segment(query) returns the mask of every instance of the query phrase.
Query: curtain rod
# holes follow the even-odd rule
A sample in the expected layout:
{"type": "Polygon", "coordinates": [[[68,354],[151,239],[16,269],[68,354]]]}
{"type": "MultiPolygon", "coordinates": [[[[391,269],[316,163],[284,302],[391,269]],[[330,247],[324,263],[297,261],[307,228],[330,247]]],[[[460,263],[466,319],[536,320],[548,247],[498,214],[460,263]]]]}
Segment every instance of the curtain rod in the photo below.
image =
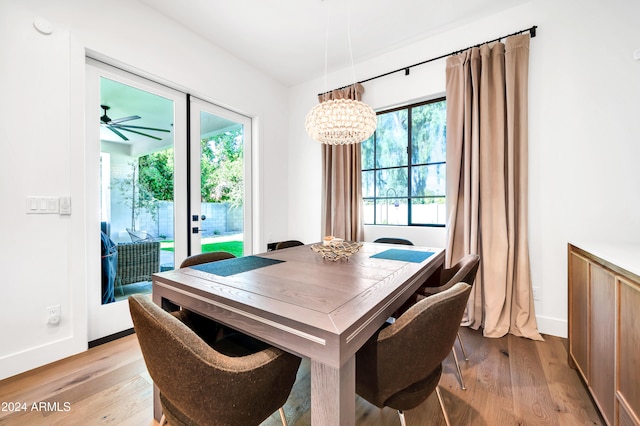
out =
{"type": "MultiPolygon", "coordinates": [[[[434,61],[461,53],[471,48],[479,47],[485,44],[496,42],[508,37],[521,34],[526,32],[530,33],[531,38],[535,38],[537,27],[535,24],[534,26],[491,40],[462,49],[454,51],[450,53],[442,55],[408,66],[404,67],[382,74],[359,81],[358,84],[364,83],[376,79],[390,75],[401,71],[405,71],[405,75],[409,75],[411,68],[425,64],[434,61]]],[[[350,84],[333,90],[340,90],[351,86],[354,84],[350,84]]],[[[319,97],[332,91],[328,91],[323,93],[318,94],[319,97]]]]}

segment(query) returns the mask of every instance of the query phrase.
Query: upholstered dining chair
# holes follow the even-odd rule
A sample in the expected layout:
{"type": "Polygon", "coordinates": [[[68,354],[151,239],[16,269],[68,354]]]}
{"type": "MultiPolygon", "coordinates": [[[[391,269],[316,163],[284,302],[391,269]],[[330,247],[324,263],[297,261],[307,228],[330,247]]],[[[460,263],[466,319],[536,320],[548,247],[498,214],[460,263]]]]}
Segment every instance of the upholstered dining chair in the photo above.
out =
{"type": "Polygon", "coordinates": [[[289,240],[285,241],[282,241],[277,243],[275,249],[276,250],[278,250],[291,247],[300,246],[304,245],[304,243],[300,241],[296,240],[289,240]]]}
{"type": "MultiPolygon", "coordinates": [[[[217,251],[215,252],[209,252],[192,255],[184,259],[180,264],[180,268],[184,268],[201,264],[236,258],[234,254],[224,251],[217,251]]],[[[212,320],[195,313],[191,312],[189,314],[193,321],[198,321],[201,325],[200,329],[207,330],[212,338],[220,338],[227,334],[235,331],[212,320]]],[[[180,309],[180,307],[172,304],[171,302],[164,302],[163,308],[166,310],[172,311],[180,309]]]]}
{"type": "Polygon", "coordinates": [[[412,242],[406,239],[401,238],[387,237],[383,237],[377,239],[372,242],[376,243],[395,244],[408,245],[414,245],[412,242]]]}
{"type": "Polygon", "coordinates": [[[167,421],[172,426],[203,425],[258,425],[278,409],[284,426],[287,422],[282,407],[290,394],[300,362],[300,358],[264,343],[243,335],[231,335],[213,342],[208,342],[202,338],[208,333],[198,329],[199,320],[192,323],[191,312],[185,310],[169,313],[161,309],[147,297],[142,295],[134,295],[129,298],[129,305],[135,329],[149,374],[159,390],[163,416],[161,426],[167,421]]]}
{"type": "MultiPolygon", "coordinates": [[[[423,285],[418,290],[415,295],[416,301],[432,296],[448,289],[459,282],[464,282],[473,285],[477,274],[480,260],[480,256],[476,254],[468,254],[450,268],[443,268],[431,275],[423,285]]],[[[459,363],[454,347],[452,347],[452,352],[460,381],[461,389],[466,389],[459,363]]],[[[457,338],[465,360],[469,360],[462,340],[459,333],[457,333],[457,338]]]]}
{"type": "Polygon", "coordinates": [[[216,252],[212,252],[196,254],[188,257],[183,260],[179,268],[183,268],[200,264],[235,258],[236,256],[230,253],[223,251],[218,251],[216,252]]]}
{"type": "Polygon", "coordinates": [[[356,354],[356,392],[363,398],[380,408],[389,407],[398,410],[401,424],[405,425],[404,411],[417,407],[436,391],[447,426],[449,421],[438,387],[439,380],[442,373],[442,361],[446,358],[452,347],[470,294],[471,286],[465,283],[458,283],[449,289],[430,297],[423,299],[412,306],[391,324],[378,330],[363,346],[356,354]]]}

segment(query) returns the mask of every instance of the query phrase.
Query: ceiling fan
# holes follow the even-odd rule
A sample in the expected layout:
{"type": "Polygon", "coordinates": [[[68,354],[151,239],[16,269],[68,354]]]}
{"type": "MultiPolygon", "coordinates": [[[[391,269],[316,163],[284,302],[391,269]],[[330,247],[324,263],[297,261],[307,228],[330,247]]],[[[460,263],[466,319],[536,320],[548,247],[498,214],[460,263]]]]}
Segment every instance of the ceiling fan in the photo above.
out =
{"type": "Polygon", "coordinates": [[[170,130],[124,124],[123,123],[141,118],[140,116],[136,115],[124,117],[112,120],[107,114],[107,112],[111,107],[104,105],[99,106],[104,110],[104,114],[100,118],[100,124],[109,129],[125,141],[130,141],[121,131],[124,131],[133,133],[148,137],[157,140],[161,140],[163,139],[156,136],[141,132],[140,130],[147,130],[163,132],[170,132],[170,130]]]}

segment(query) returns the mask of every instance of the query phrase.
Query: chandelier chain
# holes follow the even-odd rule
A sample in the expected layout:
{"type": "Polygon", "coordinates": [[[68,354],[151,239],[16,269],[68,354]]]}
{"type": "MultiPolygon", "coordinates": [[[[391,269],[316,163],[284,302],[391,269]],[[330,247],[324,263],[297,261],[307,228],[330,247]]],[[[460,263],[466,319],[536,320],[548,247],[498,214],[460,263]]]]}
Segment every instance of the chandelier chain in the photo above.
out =
{"type": "MultiPolygon", "coordinates": [[[[305,127],[311,138],[324,144],[335,145],[357,144],[369,138],[376,129],[377,121],[376,114],[370,106],[358,100],[358,89],[355,77],[355,65],[352,48],[350,25],[349,1],[347,0],[347,34],[348,52],[351,62],[353,85],[349,98],[327,99],[329,93],[326,89],[319,104],[312,108],[305,120],[305,127]]],[[[327,14],[327,27],[325,37],[325,89],[328,85],[327,79],[328,71],[328,50],[330,14],[328,9],[327,14]]]]}

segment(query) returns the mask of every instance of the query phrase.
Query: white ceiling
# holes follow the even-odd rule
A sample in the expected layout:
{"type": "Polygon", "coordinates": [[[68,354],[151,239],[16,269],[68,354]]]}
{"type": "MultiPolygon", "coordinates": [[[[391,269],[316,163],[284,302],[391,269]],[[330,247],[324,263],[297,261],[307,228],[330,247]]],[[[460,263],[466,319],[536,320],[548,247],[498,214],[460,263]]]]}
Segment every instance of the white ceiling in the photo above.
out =
{"type": "Polygon", "coordinates": [[[156,10],[287,86],[292,86],[324,75],[326,50],[328,54],[328,72],[350,66],[347,31],[348,24],[354,62],[358,62],[487,15],[524,3],[528,0],[266,0],[148,0],[139,0],[156,10]]]}
{"type": "MultiPolygon", "coordinates": [[[[484,16],[531,0],[205,0],[138,0],[154,9],[289,87],[324,75],[326,50],[328,54],[328,73],[350,66],[347,34],[350,34],[353,56],[356,63],[484,16]],[[325,42],[328,34],[328,49],[325,42]]],[[[109,117],[113,119],[135,115],[142,117],[126,124],[173,130],[172,103],[150,94],[121,84],[103,84],[101,90],[101,104],[110,106],[109,117]]],[[[129,132],[124,132],[130,140],[126,142],[109,130],[102,128],[101,140],[143,146],[149,150],[166,145],[173,137],[172,133],[141,131],[163,138],[161,142],[129,132]]],[[[219,130],[228,124],[211,122],[206,132],[219,130]]],[[[362,79],[372,76],[356,76],[362,79]]]]}

